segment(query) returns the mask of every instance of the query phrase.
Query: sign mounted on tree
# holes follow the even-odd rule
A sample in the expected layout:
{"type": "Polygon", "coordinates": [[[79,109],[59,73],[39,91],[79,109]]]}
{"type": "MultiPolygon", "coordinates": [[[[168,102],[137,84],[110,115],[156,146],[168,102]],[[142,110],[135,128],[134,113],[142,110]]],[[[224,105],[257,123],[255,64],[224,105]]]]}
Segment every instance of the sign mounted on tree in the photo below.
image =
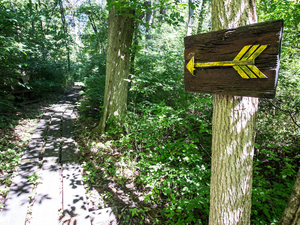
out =
{"type": "Polygon", "coordinates": [[[184,55],[185,59],[185,88],[186,92],[206,93],[267,98],[274,98],[277,84],[283,24],[283,20],[277,20],[268,22],[254,24],[233,29],[229,29],[191,36],[185,37],[185,51],[184,55]]]}

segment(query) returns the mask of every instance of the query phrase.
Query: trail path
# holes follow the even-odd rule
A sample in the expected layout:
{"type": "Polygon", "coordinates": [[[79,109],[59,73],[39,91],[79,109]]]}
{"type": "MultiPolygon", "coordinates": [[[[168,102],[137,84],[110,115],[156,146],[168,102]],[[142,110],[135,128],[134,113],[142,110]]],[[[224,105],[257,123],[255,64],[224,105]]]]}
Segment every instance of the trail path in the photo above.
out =
{"type": "Polygon", "coordinates": [[[22,158],[18,171],[18,175],[14,178],[12,184],[5,201],[5,208],[0,213],[0,225],[45,225],[68,224],[77,225],[116,224],[115,218],[111,211],[103,209],[90,214],[87,209],[84,185],[82,181],[82,169],[76,157],[76,146],[72,134],[73,129],[72,122],[72,117],[79,90],[74,88],[71,93],[66,96],[43,115],[29,143],[27,150],[22,158]],[[39,178],[38,182],[33,182],[37,173],[39,178]]]}

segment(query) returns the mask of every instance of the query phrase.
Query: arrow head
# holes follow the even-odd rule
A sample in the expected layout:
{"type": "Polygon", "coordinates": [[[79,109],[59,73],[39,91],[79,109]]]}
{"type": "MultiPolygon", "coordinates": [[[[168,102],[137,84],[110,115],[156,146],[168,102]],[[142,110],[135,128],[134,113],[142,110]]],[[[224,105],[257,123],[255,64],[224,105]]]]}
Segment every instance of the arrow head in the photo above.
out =
{"type": "Polygon", "coordinates": [[[194,61],[194,57],[193,56],[186,66],[190,73],[194,76],[194,69],[195,71],[194,63],[195,65],[194,61]]]}

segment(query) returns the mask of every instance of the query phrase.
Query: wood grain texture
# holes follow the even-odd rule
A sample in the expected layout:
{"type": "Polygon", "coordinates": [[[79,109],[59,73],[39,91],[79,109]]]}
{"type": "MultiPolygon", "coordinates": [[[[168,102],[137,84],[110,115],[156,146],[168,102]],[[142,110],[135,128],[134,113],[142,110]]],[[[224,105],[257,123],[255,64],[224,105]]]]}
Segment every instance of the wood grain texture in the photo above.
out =
{"type": "Polygon", "coordinates": [[[38,171],[39,158],[33,158],[31,159],[23,159],[18,169],[18,176],[14,177],[9,191],[5,200],[5,205],[4,209],[0,213],[0,225],[10,225],[25,224],[26,217],[27,213],[27,208],[29,204],[29,197],[32,191],[33,185],[28,179],[28,178],[38,171]]]}
{"type": "Polygon", "coordinates": [[[61,195],[59,191],[62,185],[60,178],[61,175],[60,166],[58,162],[58,157],[48,157],[44,159],[42,167],[40,173],[40,182],[37,186],[36,191],[35,202],[32,208],[32,220],[30,221],[30,225],[52,225],[59,224],[59,209],[61,209],[61,195]]]}
{"type": "MultiPolygon", "coordinates": [[[[82,174],[83,168],[79,164],[79,162],[69,162],[63,164],[63,215],[60,221],[66,221],[73,222],[71,224],[86,225],[90,225],[91,223],[90,217],[87,208],[86,200],[85,195],[85,191],[82,179],[82,174]]],[[[66,225],[67,223],[62,222],[66,225]]]]}
{"type": "Polygon", "coordinates": [[[185,63],[184,71],[185,83],[185,88],[186,92],[234,95],[239,96],[246,96],[266,98],[274,98],[277,84],[280,59],[281,42],[283,25],[283,20],[277,20],[275,21],[265,22],[241,27],[185,37],[185,51],[184,55],[185,63]],[[210,62],[229,61],[234,59],[244,46],[249,45],[256,45],[254,44],[269,45],[256,59],[255,64],[257,68],[269,78],[265,79],[244,79],[231,67],[196,68],[195,72],[195,76],[192,76],[186,67],[186,65],[192,57],[195,57],[195,63],[206,62],[210,62]]]}

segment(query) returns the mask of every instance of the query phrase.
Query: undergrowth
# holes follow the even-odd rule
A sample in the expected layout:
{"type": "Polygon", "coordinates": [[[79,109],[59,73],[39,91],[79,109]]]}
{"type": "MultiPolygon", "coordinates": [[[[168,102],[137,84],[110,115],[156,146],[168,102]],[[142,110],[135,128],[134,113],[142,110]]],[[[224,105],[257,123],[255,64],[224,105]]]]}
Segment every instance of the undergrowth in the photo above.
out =
{"type": "MultiPolygon", "coordinates": [[[[148,43],[140,43],[147,46],[147,50],[142,50],[137,55],[135,66],[136,75],[131,76],[131,84],[129,93],[128,110],[126,116],[119,118],[112,118],[108,121],[106,133],[101,136],[91,133],[92,128],[96,126],[101,116],[101,112],[89,109],[94,108],[100,109],[101,105],[90,106],[87,100],[81,103],[81,118],[79,122],[78,137],[83,155],[90,156],[81,158],[85,163],[85,179],[92,187],[102,183],[115,181],[118,188],[125,191],[127,186],[133,182],[135,192],[141,193],[142,199],[135,199],[135,195],[128,191],[129,197],[136,200],[136,207],[124,207],[119,212],[120,217],[118,221],[122,224],[208,224],[210,189],[212,106],[212,97],[208,95],[185,93],[182,72],[182,58],[183,52],[182,34],[180,29],[169,33],[179,32],[175,41],[165,30],[165,35],[158,34],[148,43]]],[[[277,224],[282,214],[291,191],[299,166],[299,156],[300,136],[299,129],[290,116],[298,117],[299,113],[296,99],[285,97],[286,91],[278,93],[276,100],[268,101],[261,100],[258,114],[254,161],[251,218],[251,224],[277,224]],[[284,110],[277,110],[272,104],[276,105],[284,110]]],[[[90,84],[86,83],[85,99],[93,99],[95,88],[90,84]]],[[[107,201],[114,196],[118,199],[118,195],[106,185],[107,201]]],[[[103,92],[96,95],[103,96],[103,92]]]]}
{"type": "MultiPolygon", "coordinates": [[[[90,118],[81,123],[90,121],[91,127],[87,129],[86,136],[82,135],[85,151],[92,151],[96,166],[87,165],[85,179],[92,184],[97,184],[100,172],[103,180],[113,178],[122,189],[127,182],[133,182],[135,186],[143,195],[144,199],[134,211],[130,210],[122,216],[122,224],[126,224],[125,218],[137,217],[146,224],[147,213],[141,213],[145,207],[159,213],[157,224],[208,224],[209,204],[211,141],[211,115],[200,114],[190,111],[176,110],[162,102],[158,104],[140,103],[135,113],[130,110],[124,118],[114,118],[109,121],[107,133],[99,138],[89,131],[97,121],[90,118]],[[111,153],[111,149],[118,153],[118,157],[111,153]],[[127,175],[129,170],[131,175],[127,175]]],[[[285,207],[288,198],[293,185],[298,166],[298,157],[295,143],[290,142],[289,147],[271,140],[267,144],[259,126],[254,161],[251,224],[277,224],[285,207]]],[[[260,114],[258,124],[263,123],[264,117],[260,114]]],[[[269,135],[274,131],[269,130],[269,135]]],[[[292,140],[298,137],[294,136],[292,140]]]]}
{"type": "Polygon", "coordinates": [[[206,221],[208,212],[209,198],[210,151],[211,127],[210,120],[206,120],[204,116],[202,117],[190,114],[182,110],[173,110],[171,107],[165,106],[163,102],[159,105],[154,105],[147,107],[143,106],[139,115],[128,113],[128,116],[122,119],[113,121],[107,134],[114,137],[116,146],[121,147],[126,147],[128,155],[131,159],[136,159],[136,168],[139,172],[139,176],[135,177],[133,182],[151,190],[145,196],[145,201],[149,203],[157,205],[164,209],[160,212],[166,219],[166,224],[181,224],[193,221],[199,223],[206,221]]]}

